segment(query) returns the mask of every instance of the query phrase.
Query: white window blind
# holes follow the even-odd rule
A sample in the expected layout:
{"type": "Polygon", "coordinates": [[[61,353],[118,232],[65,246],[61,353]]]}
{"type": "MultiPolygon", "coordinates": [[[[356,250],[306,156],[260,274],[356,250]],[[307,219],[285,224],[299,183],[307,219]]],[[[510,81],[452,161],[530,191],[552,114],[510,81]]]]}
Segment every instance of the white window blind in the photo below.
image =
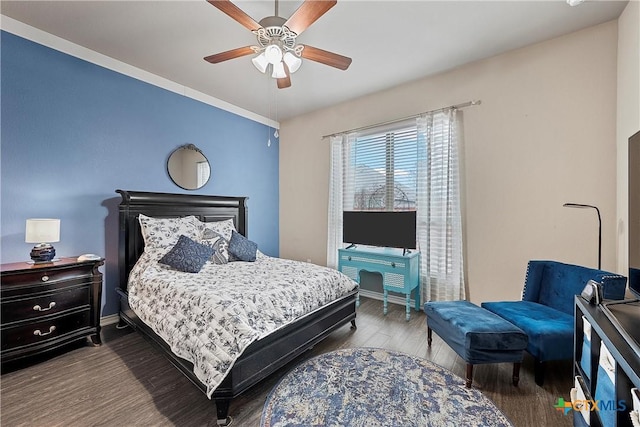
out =
{"type": "Polygon", "coordinates": [[[353,178],[347,182],[354,188],[346,188],[346,193],[353,195],[353,210],[414,210],[416,206],[418,157],[417,130],[415,123],[404,127],[393,129],[378,129],[367,134],[358,136],[352,144],[350,156],[353,178]]]}

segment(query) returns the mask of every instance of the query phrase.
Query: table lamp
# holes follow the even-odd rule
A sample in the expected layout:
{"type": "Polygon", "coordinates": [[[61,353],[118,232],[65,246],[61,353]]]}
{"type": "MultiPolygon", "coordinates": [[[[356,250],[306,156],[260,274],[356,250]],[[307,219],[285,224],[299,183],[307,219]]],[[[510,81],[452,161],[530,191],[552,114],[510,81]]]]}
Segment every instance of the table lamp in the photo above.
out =
{"type": "Polygon", "coordinates": [[[35,218],[26,220],[25,243],[36,243],[30,253],[31,258],[34,263],[44,263],[51,262],[55,256],[55,249],[51,243],[60,241],[60,219],[46,219],[35,218]]]}

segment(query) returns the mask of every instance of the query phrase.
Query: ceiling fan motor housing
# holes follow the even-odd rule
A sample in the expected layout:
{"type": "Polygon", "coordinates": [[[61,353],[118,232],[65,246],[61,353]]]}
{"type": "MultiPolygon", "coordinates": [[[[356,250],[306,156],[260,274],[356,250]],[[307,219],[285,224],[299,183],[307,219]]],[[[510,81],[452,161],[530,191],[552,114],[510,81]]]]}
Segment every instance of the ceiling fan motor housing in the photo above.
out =
{"type": "Polygon", "coordinates": [[[295,51],[294,46],[295,48],[297,34],[289,30],[284,24],[286,21],[285,19],[277,16],[264,17],[258,24],[262,27],[254,31],[257,37],[258,42],[261,47],[265,48],[270,45],[276,44],[284,51],[295,51]]]}

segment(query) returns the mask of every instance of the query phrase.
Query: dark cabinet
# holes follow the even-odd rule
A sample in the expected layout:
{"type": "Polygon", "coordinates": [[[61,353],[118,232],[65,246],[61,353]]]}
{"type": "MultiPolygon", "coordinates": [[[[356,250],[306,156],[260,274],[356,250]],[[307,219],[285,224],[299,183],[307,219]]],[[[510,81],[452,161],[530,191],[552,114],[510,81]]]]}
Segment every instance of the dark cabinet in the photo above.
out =
{"type": "Polygon", "coordinates": [[[574,426],[632,427],[631,412],[634,408],[631,388],[640,388],[640,352],[635,337],[640,326],[640,306],[638,302],[612,304],[610,310],[601,306],[592,305],[579,296],[575,296],[574,369],[575,387],[572,391],[574,426]],[[620,323],[615,316],[616,312],[624,313],[624,318],[620,317],[620,323]]]}
{"type": "Polygon", "coordinates": [[[42,264],[15,263],[1,265],[0,300],[1,309],[0,314],[0,358],[3,365],[8,362],[35,355],[71,342],[89,337],[95,345],[100,345],[100,313],[102,286],[102,275],[99,270],[104,260],[77,261],[77,258],[62,258],[54,262],[42,264]]]}

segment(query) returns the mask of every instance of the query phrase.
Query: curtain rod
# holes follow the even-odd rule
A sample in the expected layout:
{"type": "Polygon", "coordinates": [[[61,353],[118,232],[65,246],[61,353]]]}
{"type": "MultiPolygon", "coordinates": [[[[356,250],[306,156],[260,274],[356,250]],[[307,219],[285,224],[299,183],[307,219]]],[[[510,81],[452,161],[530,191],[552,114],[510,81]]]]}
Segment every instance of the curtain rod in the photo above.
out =
{"type": "Polygon", "coordinates": [[[471,106],[481,105],[481,100],[474,100],[454,105],[433,110],[427,111],[409,116],[385,122],[372,125],[365,126],[353,129],[334,133],[322,136],[322,139],[338,135],[345,133],[349,133],[362,131],[381,126],[389,125],[411,119],[413,119],[425,114],[441,112],[446,110],[453,109],[459,109],[471,106]]]}

